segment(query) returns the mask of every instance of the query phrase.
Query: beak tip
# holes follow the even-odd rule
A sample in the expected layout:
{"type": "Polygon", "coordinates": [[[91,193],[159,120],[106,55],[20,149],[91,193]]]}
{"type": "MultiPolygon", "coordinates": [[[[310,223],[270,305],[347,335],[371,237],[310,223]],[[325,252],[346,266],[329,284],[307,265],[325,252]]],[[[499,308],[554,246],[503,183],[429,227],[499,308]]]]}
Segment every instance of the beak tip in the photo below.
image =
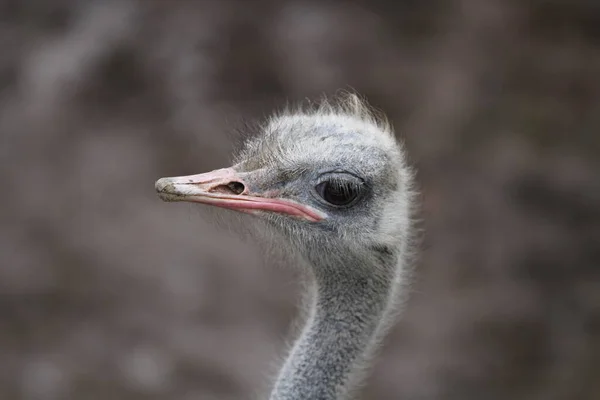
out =
{"type": "Polygon", "coordinates": [[[168,178],[159,178],[155,183],[155,188],[158,193],[162,193],[169,184],[169,182],[168,178]]]}
{"type": "Polygon", "coordinates": [[[175,193],[176,191],[173,183],[170,178],[159,178],[155,183],[155,189],[159,196],[161,200],[168,202],[175,201],[176,198],[175,193]]]}

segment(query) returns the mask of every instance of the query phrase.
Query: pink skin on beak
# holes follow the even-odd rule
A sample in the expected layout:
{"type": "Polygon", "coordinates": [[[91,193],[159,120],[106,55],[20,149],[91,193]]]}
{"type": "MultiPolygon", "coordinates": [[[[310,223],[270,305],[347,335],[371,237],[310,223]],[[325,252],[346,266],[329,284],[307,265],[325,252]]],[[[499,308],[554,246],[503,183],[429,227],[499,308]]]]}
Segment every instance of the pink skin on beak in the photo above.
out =
{"type": "Polygon", "coordinates": [[[212,205],[253,214],[257,211],[267,211],[292,216],[312,222],[323,220],[325,216],[318,211],[308,206],[285,199],[270,198],[248,195],[248,187],[232,168],[225,168],[206,173],[186,176],[162,178],[156,182],[155,187],[161,199],[165,201],[186,201],[212,205]]]}

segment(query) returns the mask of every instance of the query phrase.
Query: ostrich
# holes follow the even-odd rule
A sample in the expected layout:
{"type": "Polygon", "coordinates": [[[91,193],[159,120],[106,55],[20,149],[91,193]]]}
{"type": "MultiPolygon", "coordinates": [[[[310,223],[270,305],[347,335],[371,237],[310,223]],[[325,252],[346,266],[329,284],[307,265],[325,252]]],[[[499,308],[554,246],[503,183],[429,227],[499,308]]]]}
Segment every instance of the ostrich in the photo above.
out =
{"type": "Polygon", "coordinates": [[[412,175],[406,161],[403,147],[395,140],[391,127],[353,93],[331,102],[326,100],[313,110],[289,110],[271,117],[260,129],[260,135],[247,140],[232,166],[202,174],[158,179],[155,186],[161,200],[202,203],[252,214],[260,218],[283,242],[285,249],[297,255],[298,262],[309,281],[306,299],[306,321],[277,376],[269,400],[329,400],[350,398],[365,375],[367,363],[372,359],[378,343],[393,320],[407,282],[409,245],[411,237],[412,175]]]}

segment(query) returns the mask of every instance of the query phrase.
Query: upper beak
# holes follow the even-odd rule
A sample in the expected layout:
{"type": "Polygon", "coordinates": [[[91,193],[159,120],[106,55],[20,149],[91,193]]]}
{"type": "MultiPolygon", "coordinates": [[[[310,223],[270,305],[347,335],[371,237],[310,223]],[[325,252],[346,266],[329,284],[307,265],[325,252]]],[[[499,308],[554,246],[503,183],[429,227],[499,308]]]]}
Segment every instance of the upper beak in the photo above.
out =
{"type": "Polygon", "coordinates": [[[165,201],[184,201],[202,203],[249,213],[254,213],[258,211],[267,211],[292,216],[313,222],[322,220],[324,215],[311,207],[287,199],[269,198],[258,195],[249,195],[249,188],[233,168],[225,168],[206,173],[194,175],[162,178],[156,182],[155,187],[161,199],[165,201]]]}

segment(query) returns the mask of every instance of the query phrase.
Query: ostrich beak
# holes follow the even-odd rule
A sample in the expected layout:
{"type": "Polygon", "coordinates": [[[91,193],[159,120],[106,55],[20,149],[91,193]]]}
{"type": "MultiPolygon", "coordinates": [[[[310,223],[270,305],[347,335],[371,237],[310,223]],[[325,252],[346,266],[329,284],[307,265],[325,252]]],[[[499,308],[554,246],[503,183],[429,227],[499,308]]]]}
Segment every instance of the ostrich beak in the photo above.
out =
{"type": "Polygon", "coordinates": [[[325,217],[318,211],[308,206],[285,199],[265,197],[259,194],[249,195],[248,187],[233,168],[225,168],[206,173],[186,176],[160,178],[155,185],[156,191],[161,199],[168,202],[179,201],[202,203],[253,214],[259,211],[266,211],[291,216],[313,222],[321,221],[325,217]]]}

